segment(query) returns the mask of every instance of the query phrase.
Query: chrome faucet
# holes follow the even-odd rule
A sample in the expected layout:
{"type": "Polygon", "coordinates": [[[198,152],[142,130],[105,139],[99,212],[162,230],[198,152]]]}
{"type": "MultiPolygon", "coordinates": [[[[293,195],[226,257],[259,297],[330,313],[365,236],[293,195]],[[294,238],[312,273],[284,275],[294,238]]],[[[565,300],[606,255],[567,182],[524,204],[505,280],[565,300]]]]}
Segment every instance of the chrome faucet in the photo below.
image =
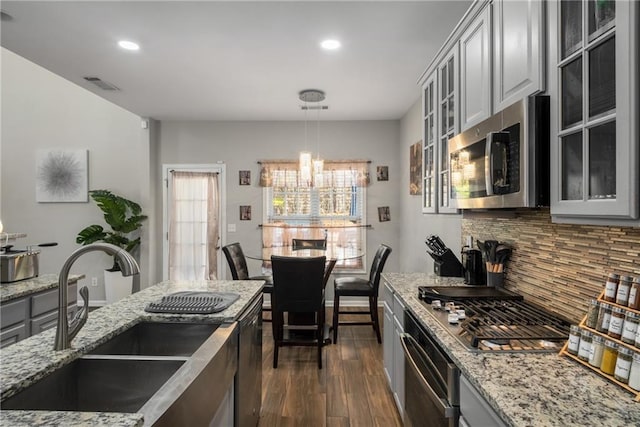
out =
{"type": "Polygon", "coordinates": [[[62,350],[70,348],[71,340],[75,337],[86,321],[88,316],[88,288],[84,285],[79,292],[83,300],[83,307],[69,322],[67,309],[68,289],[68,278],[72,264],[83,254],[94,251],[102,251],[114,256],[121,270],[123,276],[128,276],[139,274],[139,266],[133,257],[125,250],[117,246],[107,243],[95,243],[81,247],[73,252],[65,262],[60,272],[58,284],[59,296],[58,318],[56,336],[54,350],[62,350]]]}

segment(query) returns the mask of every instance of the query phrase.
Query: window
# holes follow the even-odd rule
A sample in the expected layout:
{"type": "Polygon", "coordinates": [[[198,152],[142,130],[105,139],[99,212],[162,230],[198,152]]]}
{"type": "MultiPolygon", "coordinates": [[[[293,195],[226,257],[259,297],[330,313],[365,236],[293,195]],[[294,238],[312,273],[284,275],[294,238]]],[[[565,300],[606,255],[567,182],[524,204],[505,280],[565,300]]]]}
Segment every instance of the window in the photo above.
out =
{"type": "Polygon", "coordinates": [[[366,243],[365,223],[366,213],[366,184],[368,180],[367,162],[325,162],[323,177],[316,177],[316,186],[301,182],[296,162],[262,162],[261,182],[264,187],[264,198],[263,247],[290,246],[293,238],[310,239],[327,239],[327,246],[336,252],[345,254],[345,259],[339,260],[335,268],[363,270],[363,259],[354,255],[363,253],[366,243]]]}

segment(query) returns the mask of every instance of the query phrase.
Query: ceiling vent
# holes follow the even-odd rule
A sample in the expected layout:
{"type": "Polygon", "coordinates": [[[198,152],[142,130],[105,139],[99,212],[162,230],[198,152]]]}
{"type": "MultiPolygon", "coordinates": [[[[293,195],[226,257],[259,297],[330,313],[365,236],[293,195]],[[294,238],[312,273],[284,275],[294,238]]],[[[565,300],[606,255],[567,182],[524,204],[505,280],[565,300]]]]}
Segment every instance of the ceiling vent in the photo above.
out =
{"type": "Polygon", "coordinates": [[[99,87],[100,89],[108,91],[119,91],[120,89],[112,84],[104,81],[97,77],[84,77],[85,80],[99,87]]]}

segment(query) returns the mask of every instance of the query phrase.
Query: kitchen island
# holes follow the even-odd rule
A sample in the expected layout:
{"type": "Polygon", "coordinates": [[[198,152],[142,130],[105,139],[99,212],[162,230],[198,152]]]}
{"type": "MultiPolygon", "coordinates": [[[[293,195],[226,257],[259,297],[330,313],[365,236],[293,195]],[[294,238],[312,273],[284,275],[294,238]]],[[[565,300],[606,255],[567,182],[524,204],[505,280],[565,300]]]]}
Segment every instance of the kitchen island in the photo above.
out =
{"type": "Polygon", "coordinates": [[[432,334],[469,381],[503,421],[507,425],[520,427],[559,426],[640,426],[640,403],[634,402],[634,396],[571,360],[554,353],[473,353],[467,350],[436,321],[431,312],[418,298],[418,285],[443,286],[442,280],[429,274],[421,273],[383,273],[383,278],[405,305],[432,334]]]}
{"type": "MultiPolygon", "coordinates": [[[[3,350],[1,355],[0,380],[2,387],[0,398],[3,401],[56,370],[80,357],[120,333],[141,322],[182,322],[227,323],[235,322],[255,300],[260,298],[264,281],[167,281],[143,290],[113,304],[101,308],[90,313],[87,322],[72,341],[70,350],[54,351],[55,329],[46,331],[38,335],[19,342],[3,350]],[[232,292],[239,295],[238,300],[221,312],[205,315],[187,315],[148,313],[143,310],[149,302],[157,302],[165,295],[182,291],[232,292]]],[[[142,414],[97,413],[64,411],[45,411],[3,410],[0,414],[0,425],[92,425],[133,426],[142,425],[144,421],[142,414]]]]}

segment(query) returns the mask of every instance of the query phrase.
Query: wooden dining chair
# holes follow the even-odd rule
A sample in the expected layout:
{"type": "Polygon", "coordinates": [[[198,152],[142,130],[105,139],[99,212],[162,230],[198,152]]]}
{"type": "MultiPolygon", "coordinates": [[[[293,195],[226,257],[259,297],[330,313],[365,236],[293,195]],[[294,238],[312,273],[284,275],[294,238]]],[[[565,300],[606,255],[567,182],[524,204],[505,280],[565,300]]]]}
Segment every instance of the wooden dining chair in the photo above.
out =
{"type": "Polygon", "coordinates": [[[326,250],[327,246],[327,242],[326,239],[292,239],[292,250],[297,251],[295,250],[311,249],[326,250]]]}
{"type": "Polygon", "coordinates": [[[325,330],[325,297],[324,290],[326,257],[289,257],[271,256],[274,284],[272,298],[272,324],[274,343],[273,367],[278,368],[279,349],[284,346],[317,346],[318,369],[322,369],[322,348],[325,342],[324,338],[325,330]],[[313,324],[301,326],[292,325],[291,319],[294,314],[313,315],[313,324]],[[284,317],[286,312],[289,324],[285,326],[284,317]],[[302,336],[301,332],[310,332],[309,336],[302,336]],[[306,329],[306,331],[300,331],[295,329],[306,329]]]}
{"type": "MultiPolygon", "coordinates": [[[[263,288],[263,294],[271,294],[273,291],[273,277],[269,275],[249,276],[248,265],[247,267],[246,259],[240,244],[236,242],[227,245],[222,248],[229,266],[233,280],[264,280],[265,284],[263,288]]],[[[263,307],[263,312],[267,312],[271,311],[271,308],[263,307]]],[[[270,319],[263,319],[265,321],[270,321],[270,319]]]]}
{"type": "Polygon", "coordinates": [[[377,337],[378,342],[381,343],[381,338],[378,311],[378,293],[382,270],[388,257],[392,250],[389,246],[382,244],[378,249],[374,257],[371,267],[369,279],[357,277],[339,277],[334,280],[334,295],[333,318],[333,342],[337,344],[338,330],[338,325],[372,325],[377,337]],[[340,298],[345,296],[351,296],[368,297],[369,301],[369,310],[365,311],[340,311],[340,298]],[[360,315],[370,315],[370,321],[351,321],[339,322],[339,314],[360,315]]]}

